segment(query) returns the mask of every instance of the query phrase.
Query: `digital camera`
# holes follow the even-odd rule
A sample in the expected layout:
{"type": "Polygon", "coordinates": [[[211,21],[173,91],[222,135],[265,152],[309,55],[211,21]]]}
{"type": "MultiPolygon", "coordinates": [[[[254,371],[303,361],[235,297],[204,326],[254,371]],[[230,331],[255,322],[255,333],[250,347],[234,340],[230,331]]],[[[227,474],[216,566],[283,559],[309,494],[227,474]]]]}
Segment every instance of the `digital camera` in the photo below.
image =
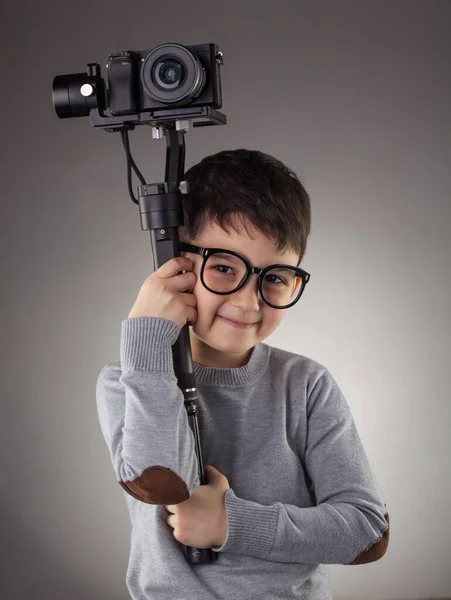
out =
{"type": "Polygon", "coordinates": [[[192,107],[209,106],[216,109],[222,107],[222,95],[220,73],[222,57],[217,44],[211,43],[187,46],[176,43],[165,43],[149,50],[135,51],[129,50],[110,54],[107,65],[108,75],[108,105],[112,115],[124,115],[171,107],[192,107]]]}

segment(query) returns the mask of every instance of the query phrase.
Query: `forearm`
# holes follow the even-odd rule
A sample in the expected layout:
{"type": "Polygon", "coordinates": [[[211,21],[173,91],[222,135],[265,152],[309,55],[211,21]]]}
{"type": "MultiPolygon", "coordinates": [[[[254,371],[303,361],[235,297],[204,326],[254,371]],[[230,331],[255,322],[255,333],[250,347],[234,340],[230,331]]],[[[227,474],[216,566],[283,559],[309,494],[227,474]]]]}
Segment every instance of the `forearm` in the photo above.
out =
{"type": "Polygon", "coordinates": [[[270,561],[313,564],[350,564],[359,557],[357,564],[376,560],[384,554],[388,541],[388,523],[385,518],[385,505],[376,504],[368,505],[364,508],[342,502],[331,504],[325,503],[315,507],[301,508],[293,505],[278,503],[267,506],[238,498],[231,488],[226,494],[226,507],[228,522],[227,541],[220,547],[215,549],[219,551],[250,555],[270,561]],[[372,546],[372,552],[362,553],[372,546]]]}
{"type": "Polygon", "coordinates": [[[122,322],[121,351],[121,368],[107,367],[99,376],[97,386],[97,400],[99,417],[106,442],[109,447],[117,478],[123,489],[139,500],[156,504],[175,504],[188,498],[199,486],[197,458],[194,447],[194,438],[189,425],[183,401],[183,396],[173,370],[171,342],[176,339],[177,325],[163,319],[137,318],[122,322]]]}

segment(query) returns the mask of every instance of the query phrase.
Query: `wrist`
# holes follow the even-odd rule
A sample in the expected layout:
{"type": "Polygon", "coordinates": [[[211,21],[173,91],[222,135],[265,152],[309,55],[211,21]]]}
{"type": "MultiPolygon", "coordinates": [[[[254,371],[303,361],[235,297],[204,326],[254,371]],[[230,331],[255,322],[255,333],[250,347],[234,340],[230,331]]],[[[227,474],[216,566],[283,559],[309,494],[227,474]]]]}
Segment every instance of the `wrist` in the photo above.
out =
{"type": "Polygon", "coordinates": [[[227,518],[227,514],[225,506],[225,494],[224,496],[224,500],[220,522],[218,534],[217,538],[217,542],[214,547],[220,547],[225,543],[227,536],[228,529],[227,518]]]}

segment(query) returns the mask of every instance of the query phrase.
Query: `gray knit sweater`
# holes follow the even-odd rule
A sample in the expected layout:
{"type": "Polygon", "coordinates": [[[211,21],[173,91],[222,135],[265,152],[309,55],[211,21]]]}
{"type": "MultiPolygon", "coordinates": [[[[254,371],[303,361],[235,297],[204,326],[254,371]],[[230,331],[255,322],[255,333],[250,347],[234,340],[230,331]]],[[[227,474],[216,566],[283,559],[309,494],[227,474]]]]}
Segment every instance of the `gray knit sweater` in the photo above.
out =
{"type": "Polygon", "coordinates": [[[175,504],[191,496],[200,484],[193,438],[174,371],[171,348],[181,329],[167,319],[138,317],[122,321],[120,361],[105,365],[98,376],[96,394],[100,424],[111,458],[116,478],[123,490],[131,522],[130,556],[125,580],[132,600],[266,600],[287,599],[330,600],[328,564],[356,565],[377,560],[385,553],[389,538],[389,517],[348,405],[334,378],[325,367],[310,358],[259,343],[255,346],[247,364],[239,368],[221,369],[193,364],[198,397],[198,418],[204,463],[212,465],[227,477],[230,487],[225,496],[228,529],[225,544],[213,549],[220,553],[216,561],[195,565],[189,564],[166,519],[168,514],[163,504],[175,504]]]}

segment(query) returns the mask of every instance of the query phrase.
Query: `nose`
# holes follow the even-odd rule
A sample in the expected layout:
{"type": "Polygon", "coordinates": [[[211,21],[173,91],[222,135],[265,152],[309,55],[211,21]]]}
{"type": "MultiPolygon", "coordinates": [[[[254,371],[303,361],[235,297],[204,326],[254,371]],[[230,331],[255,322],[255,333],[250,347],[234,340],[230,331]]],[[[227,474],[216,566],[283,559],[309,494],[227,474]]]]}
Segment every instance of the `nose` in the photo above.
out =
{"type": "Polygon", "coordinates": [[[254,274],[251,274],[243,287],[231,295],[231,303],[242,310],[248,312],[260,310],[262,300],[261,300],[258,288],[258,275],[254,274]]]}

